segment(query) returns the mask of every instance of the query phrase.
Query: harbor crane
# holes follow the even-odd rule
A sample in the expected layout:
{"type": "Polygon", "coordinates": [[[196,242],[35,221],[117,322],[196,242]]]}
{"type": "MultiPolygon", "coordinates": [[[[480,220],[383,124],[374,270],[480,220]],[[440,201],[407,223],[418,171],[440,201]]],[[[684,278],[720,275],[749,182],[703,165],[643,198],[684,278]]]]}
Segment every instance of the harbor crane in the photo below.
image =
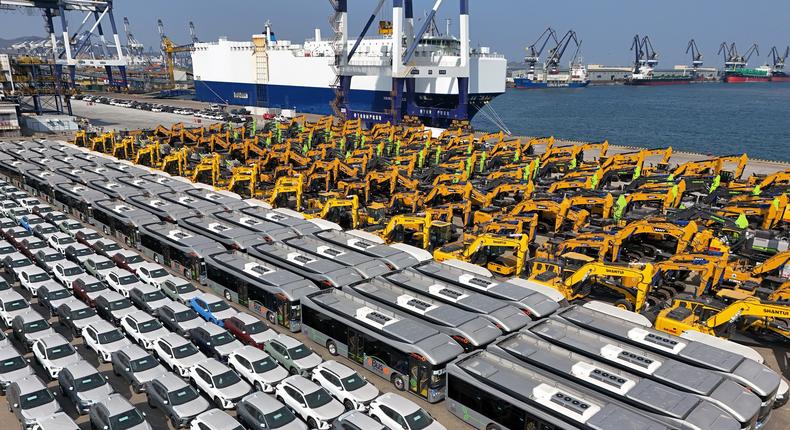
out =
{"type": "Polygon", "coordinates": [[[729,45],[724,41],[720,46],[719,50],[717,54],[723,54],[725,62],[725,70],[731,70],[746,67],[751,56],[755,53],[759,56],[759,46],[755,43],[747,50],[745,54],[741,55],[738,51],[735,43],[733,42],[729,45]]]}
{"type": "Polygon", "coordinates": [[[535,65],[540,61],[540,56],[550,40],[553,40],[555,44],[558,44],[559,42],[556,36],[556,32],[549,26],[536,40],[535,42],[526,48],[527,54],[524,60],[529,66],[530,72],[534,72],[535,65]],[[540,47],[536,49],[539,44],[540,47]]]}
{"type": "Polygon", "coordinates": [[[189,31],[192,43],[198,43],[199,41],[198,36],[197,38],[195,27],[193,22],[189,20],[189,31]]]}
{"type": "Polygon", "coordinates": [[[790,46],[785,49],[784,53],[781,56],[775,45],[769,52],[769,57],[771,58],[772,70],[775,72],[780,72],[784,70],[785,62],[787,58],[790,53],[790,46]]]}
{"type": "Polygon", "coordinates": [[[634,51],[635,57],[633,74],[640,74],[642,69],[646,64],[645,53],[642,45],[641,40],[638,34],[636,34],[633,39],[633,41],[630,50],[634,51]]]}
{"type": "Polygon", "coordinates": [[[128,18],[124,16],[123,23],[125,35],[127,39],[127,51],[130,56],[139,56],[143,54],[144,50],[144,45],[135,38],[131,32],[130,28],[130,24],[128,18]]]}
{"type": "Polygon", "coordinates": [[[691,53],[692,59],[692,67],[695,72],[698,68],[702,66],[703,62],[702,57],[703,59],[703,54],[700,52],[694,39],[691,39],[687,45],[686,54],[691,53]]]}
{"type": "Polygon", "coordinates": [[[179,53],[190,52],[194,49],[194,44],[192,43],[184,45],[176,45],[170,38],[165,35],[163,23],[161,19],[157,19],[157,24],[161,41],[161,47],[165,61],[166,70],[171,88],[175,88],[175,55],[179,53]]]}
{"type": "Polygon", "coordinates": [[[642,47],[645,57],[647,67],[654,68],[658,63],[658,59],[659,55],[657,51],[655,51],[649,38],[646,34],[642,40],[642,47]]]}
{"type": "Polygon", "coordinates": [[[559,72],[561,59],[571,41],[573,41],[578,49],[580,43],[574,30],[568,30],[562,38],[558,41],[556,46],[550,50],[544,68],[547,73],[555,74],[559,72]]]}

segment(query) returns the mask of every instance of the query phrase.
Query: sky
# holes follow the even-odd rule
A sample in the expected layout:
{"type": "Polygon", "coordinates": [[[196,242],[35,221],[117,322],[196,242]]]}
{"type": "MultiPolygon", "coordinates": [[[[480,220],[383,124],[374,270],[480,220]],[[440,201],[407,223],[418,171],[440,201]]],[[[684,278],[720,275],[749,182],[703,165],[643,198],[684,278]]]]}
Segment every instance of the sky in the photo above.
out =
{"type": "MultiPolygon", "coordinates": [[[[786,0],[764,0],[759,2],[743,0],[565,0],[561,2],[521,0],[470,0],[472,46],[489,46],[512,61],[522,61],[525,50],[549,25],[561,34],[572,28],[583,42],[582,54],[586,64],[629,65],[634,55],[628,50],[635,33],[648,34],[660,58],[660,68],[691,62],[685,52],[689,39],[694,38],[702,52],[707,65],[720,66],[723,58],[716,53],[722,41],[735,42],[743,53],[755,41],[760,47],[760,56],[754,56],[749,64],[764,63],[771,46],[784,47],[790,44],[790,2],[786,0]]],[[[177,43],[189,42],[188,21],[194,21],[199,39],[209,42],[223,36],[236,40],[248,40],[251,34],[263,32],[264,23],[269,20],[280,39],[288,39],[298,43],[313,36],[314,28],[319,26],[325,36],[329,36],[328,18],[332,11],[328,0],[115,0],[115,15],[119,30],[124,16],[129,18],[133,35],[148,47],[158,46],[157,17],[164,21],[166,34],[177,43]]],[[[0,11],[0,39],[44,34],[43,21],[38,12],[0,11]]],[[[351,34],[358,34],[376,3],[372,0],[349,0],[351,34]]],[[[458,0],[444,0],[438,25],[443,32],[446,17],[457,17],[458,0]]],[[[416,17],[421,17],[433,4],[433,0],[414,0],[416,17]]],[[[68,15],[72,30],[83,17],[72,12],[68,15]]],[[[391,16],[391,1],[385,9],[385,17],[391,16]]],[[[453,19],[453,28],[457,28],[457,20],[453,19]]]]}

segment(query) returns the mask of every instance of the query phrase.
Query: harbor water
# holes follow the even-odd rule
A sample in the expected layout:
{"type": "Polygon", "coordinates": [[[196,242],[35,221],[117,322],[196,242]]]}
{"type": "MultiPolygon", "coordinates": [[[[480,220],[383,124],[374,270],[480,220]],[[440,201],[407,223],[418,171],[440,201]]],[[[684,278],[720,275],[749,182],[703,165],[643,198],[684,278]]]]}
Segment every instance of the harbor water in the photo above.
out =
{"type": "MultiPolygon", "coordinates": [[[[674,150],[723,155],[747,152],[750,157],[779,160],[790,162],[790,83],[721,84],[710,83],[662,87],[592,86],[582,89],[540,89],[528,90],[510,89],[491,103],[493,108],[514,135],[543,136],[553,135],[558,138],[589,141],[608,139],[610,144],[650,148],[672,146],[674,150]]],[[[497,131],[497,127],[482,114],[477,114],[472,125],[479,130],[497,131]]]]}

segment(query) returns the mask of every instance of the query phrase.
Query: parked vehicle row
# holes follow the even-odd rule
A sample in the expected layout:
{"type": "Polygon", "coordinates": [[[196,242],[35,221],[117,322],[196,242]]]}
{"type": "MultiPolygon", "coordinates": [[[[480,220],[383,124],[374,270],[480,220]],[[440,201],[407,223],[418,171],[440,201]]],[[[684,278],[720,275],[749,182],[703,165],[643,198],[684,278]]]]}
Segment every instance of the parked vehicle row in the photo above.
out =
{"type": "Polygon", "coordinates": [[[76,95],[71,97],[76,100],[81,100],[91,103],[97,103],[120,107],[129,108],[153,112],[162,112],[193,116],[198,118],[202,118],[225,122],[229,122],[242,123],[247,121],[247,116],[251,113],[243,108],[237,108],[227,111],[220,105],[211,105],[209,108],[202,110],[180,107],[169,106],[164,104],[143,102],[132,100],[127,100],[102,96],[90,95],[76,95]]]}

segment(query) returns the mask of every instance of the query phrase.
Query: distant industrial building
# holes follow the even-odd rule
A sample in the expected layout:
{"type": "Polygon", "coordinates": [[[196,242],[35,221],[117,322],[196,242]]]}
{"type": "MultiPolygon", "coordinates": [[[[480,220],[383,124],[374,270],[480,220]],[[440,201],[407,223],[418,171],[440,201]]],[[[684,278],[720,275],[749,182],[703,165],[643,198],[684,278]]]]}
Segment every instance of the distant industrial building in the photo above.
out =
{"type": "Polygon", "coordinates": [[[20,135],[20,127],[17,112],[17,105],[14,103],[0,101],[0,137],[15,137],[20,135]]]}
{"type": "Polygon", "coordinates": [[[597,64],[591,64],[587,66],[588,72],[588,76],[592,84],[619,84],[624,83],[626,79],[632,75],[633,70],[633,66],[608,66],[597,64]]]}

